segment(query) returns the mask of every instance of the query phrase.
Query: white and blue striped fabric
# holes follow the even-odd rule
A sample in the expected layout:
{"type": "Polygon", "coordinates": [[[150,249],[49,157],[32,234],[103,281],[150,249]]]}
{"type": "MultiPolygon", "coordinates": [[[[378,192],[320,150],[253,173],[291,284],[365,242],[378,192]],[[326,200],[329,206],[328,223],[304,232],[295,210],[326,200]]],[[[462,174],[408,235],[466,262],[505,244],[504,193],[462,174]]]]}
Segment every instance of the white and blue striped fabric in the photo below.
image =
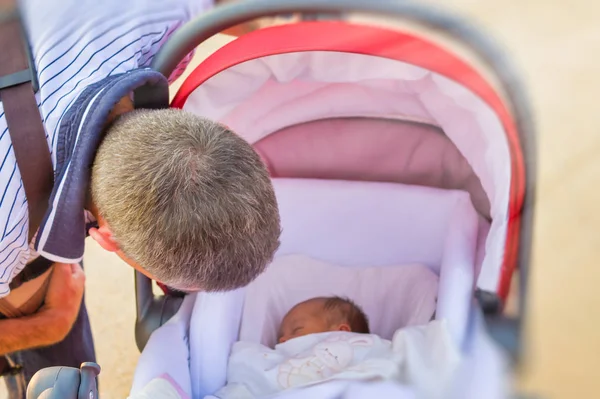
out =
{"type": "MultiPolygon", "coordinates": [[[[212,0],[20,0],[20,6],[25,22],[36,65],[40,87],[37,97],[55,167],[58,130],[63,117],[85,88],[108,77],[149,65],[153,57],[172,32],[196,15],[212,6],[212,0]]],[[[15,158],[1,103],[0,105],[0,298],[9,294],[9,283],[36,254],[27,241],[28,233],[28,221],[27,202],[15,158]]]]}

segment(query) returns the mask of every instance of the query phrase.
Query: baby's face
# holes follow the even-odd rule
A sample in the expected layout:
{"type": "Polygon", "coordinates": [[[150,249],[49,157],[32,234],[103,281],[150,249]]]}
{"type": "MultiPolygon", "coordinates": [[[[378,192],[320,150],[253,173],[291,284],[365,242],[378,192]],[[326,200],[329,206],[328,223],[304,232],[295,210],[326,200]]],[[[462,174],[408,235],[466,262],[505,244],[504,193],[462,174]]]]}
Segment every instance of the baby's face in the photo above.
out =
{"type": "Polygon", "coordinates": [[[351,331],[347,324],[331,323],[326,311],[323,309],[324,301],[312,299],[301,303],[292,308],[286,315],[283,320],[280,328],[278,342],[283,343],[290,339],[314,333],[318,333],[332,331],[351,331]]]}

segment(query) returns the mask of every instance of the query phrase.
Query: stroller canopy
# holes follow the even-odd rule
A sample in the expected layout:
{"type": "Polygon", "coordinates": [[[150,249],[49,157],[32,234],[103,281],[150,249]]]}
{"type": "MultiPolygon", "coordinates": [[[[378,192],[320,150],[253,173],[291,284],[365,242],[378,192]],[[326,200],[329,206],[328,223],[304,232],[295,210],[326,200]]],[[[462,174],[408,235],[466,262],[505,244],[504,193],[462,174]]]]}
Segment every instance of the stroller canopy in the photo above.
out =
{"type": "Polygon", "coordinates": [[[254,145],[266,162],[275,177],[299,177],[400,182],[468,191],[475,207],[484,222],[480,237],[477,287],[503,297],[507,295],[518,252],[520,223],[526,184],[523,153],[518,130],[501,86],[488,69],[421,35],[373,25],[334,21],[304,21],[259,30],[236,39],[210,56],[188,77],[175,97],[172,104],[226,124],[254,145]]]}

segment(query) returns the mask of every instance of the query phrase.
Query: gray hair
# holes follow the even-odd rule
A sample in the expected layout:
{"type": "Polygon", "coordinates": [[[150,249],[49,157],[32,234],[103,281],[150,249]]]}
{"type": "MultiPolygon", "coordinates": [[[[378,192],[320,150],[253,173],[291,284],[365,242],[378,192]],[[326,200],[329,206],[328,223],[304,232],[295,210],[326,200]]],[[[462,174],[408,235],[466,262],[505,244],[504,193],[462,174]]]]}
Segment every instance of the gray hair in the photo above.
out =
{"type": "Polygon", "coordinates": [[[92,168],[91,187],[92,199],[100,215],[108,224],[122,252],[162,282],[174,288],[185,290],[224,291],[245,286],[257,277],[271,260],[279,244],[280,220],[273,188],[267,171],[259,156],[247,142],[222,125],[176,109],[159,110],[137,110],[121,115],[109,129],[99,148],[92,168]]]}

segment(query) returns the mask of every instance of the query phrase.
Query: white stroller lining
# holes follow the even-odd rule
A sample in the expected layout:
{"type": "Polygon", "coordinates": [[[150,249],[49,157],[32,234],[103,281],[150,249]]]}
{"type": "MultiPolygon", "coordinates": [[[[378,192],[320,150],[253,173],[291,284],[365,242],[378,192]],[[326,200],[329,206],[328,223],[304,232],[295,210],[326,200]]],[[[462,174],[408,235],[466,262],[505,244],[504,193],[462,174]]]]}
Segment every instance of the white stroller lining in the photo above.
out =
{"type": "Polygon", "coordinates": [[[294,305],[311,298],[336,295],[350,298],[361,307],[367,316],[371,332],[384,339],[391,340],[395,331],[402,327],[424,324],[430,321],[435,311],[438,288],[438,276],[428,268],[419,264],[382,267],[350,268],[334,265],[302,255],[279,256],[270,266],[268,270],[247,287],[239,341],[259,343],[272,348],[277,342],[277,333],[284,316],[294,305]]]}
{"type": "MultiPolygon", "coordinates": [[[[467,193],[454,191],[396,184],[292,179],[274,179],[274,185],[281,213],[283,233],[281,238],[282,244],[276,256],[299,254],[346,267],[385,266],[418,263],[424,264],[440,275],[436,316],[447,320],[452,336],[461,347],[465,338],[475,279],[475,250],[480,222],[467,193]]],[[[216,391],[226,383],[227,363],[231,346],[238,339],[241,325],[246,288],[227,293],[201,293],[187,297],[178,315],[154,333],[141,356],[134,378],[132,393],[138,392],[154,377],[167,373],[193,398],[201,398],[216,391]]]]}
{"type": "MultiPolygon", "coordinates": [[[[301,253],[317,259],[347,267],[385,266],[414,263],[424,264],[439,274],[445,250],[444,244],[449,233],[453,213],[468,213],[459,203],[464,202],[472,208],[470,201],[464,192],[392,183],[387,183],[302,179],[279,179],[273,179],[281,218],[282,229],[281,244],[276,256],[301,253]]],[[[478,222],[468,220],[463,223],[471,227],[478,222]]],[[[464,229],[464,225],[452,227],[464,229]]]]}

